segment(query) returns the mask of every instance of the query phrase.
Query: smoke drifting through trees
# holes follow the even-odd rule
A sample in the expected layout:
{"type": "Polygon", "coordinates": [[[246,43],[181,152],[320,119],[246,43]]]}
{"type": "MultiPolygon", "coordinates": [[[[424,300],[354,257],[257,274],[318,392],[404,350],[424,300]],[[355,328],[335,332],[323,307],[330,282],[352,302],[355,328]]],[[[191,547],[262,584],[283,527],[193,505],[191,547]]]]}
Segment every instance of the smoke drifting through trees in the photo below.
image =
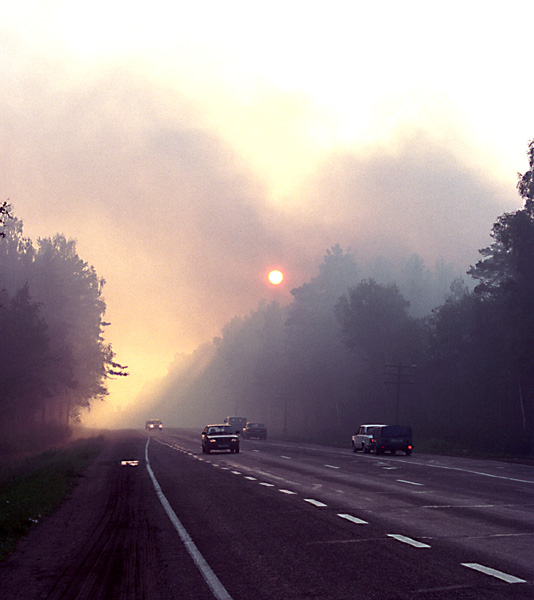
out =
{"type": "Polygon", "coordinates": [[[199,348],[194,354],[177,359],[152,410],[171,424],[193,426],[222,419],[226,414],[240,414],[267,423],[272,432],[307,439],[347,439],[356,425],[365,421],[393,422],[397,419],[414,427],[419,436],[473,447],[480,446],[501,451],[503,438],[510,452],[531,452],[534,448],[534,273],[534,141],[529,146],[530,170],[521,177],[517,188],[525,202],[524,209],[502,215],[492,228],[493,245],[480,251],[482,259],[467,273],[479,283],[473,291],[442,262],[431,273],[417,255],[396,268],[381,259],[360,267],[353,254],[335,246],[327,251],[316,278],[292,291],[293,301],[288,307],[264,303],[245,317],[235,318],[223,328],[221,337],[199,348]],[[387,365],[413,365],[410,386],[392,387],[387,365]]]}
{"type": "Polygon", "coordinates": [[[23,237],[23,223],[15,217],[5,220],[0,249],[0,327],[2,334],[0,349],[0,431],[5,447],[12,443],[19,447],[34,440],[60,439],[68,434],[70,420],[78,418],[81,410],[89,408],[92,402],[107,396],[106,379],[112,376],[126,375],[125,368],[114,361],[114,353],[110,345],[105,343],[103,335],[106,324],[103,319],[106,308],[102,295],[104,280],[98,277],[94,269],[78,256],[74,242],[61,235],[39,240],[36,248],[30,239],[23,237]]]}

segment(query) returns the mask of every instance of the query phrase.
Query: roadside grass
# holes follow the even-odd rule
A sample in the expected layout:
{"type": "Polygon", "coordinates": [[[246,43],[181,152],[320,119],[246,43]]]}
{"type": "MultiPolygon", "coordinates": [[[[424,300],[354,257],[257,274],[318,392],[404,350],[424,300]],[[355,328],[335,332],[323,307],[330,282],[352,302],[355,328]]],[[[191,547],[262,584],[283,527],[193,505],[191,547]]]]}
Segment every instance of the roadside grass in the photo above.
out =
{"type": "Polygon", "coordinates": [[[48,450],[40,454],[15,460],[0,462],[0,561],[4,561],[15,548],[17,541],[27,533],[30,528],[56,509],[88,465],[96,458],[103,446],[104,438],[102,436],[78,440],[62,448],[48,450]]]}

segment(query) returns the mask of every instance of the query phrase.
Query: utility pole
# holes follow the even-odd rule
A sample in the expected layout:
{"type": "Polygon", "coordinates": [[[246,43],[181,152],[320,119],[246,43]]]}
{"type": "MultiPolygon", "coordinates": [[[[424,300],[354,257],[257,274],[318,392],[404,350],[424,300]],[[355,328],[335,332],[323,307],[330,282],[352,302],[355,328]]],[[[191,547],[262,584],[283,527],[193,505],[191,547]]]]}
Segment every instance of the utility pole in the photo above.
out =
{"type": "Polygon", "coordinates": [[[396,385],[396,420],[395,424],[399,426],[400,397],[402,384],[403,385],[415,384],[415,375],[414,370],[417,368],[416,365],[389,364],[385,364],[384,383],[388,383],[396,385]]]}

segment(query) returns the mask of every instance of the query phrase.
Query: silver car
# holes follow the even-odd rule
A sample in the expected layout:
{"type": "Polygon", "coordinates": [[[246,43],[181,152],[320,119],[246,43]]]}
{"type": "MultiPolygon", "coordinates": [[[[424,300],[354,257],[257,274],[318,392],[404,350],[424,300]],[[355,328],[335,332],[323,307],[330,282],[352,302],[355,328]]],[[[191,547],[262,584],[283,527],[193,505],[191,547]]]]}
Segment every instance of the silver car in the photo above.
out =
{"type": "Polygon", "coordinates": [[[382,424],[365,424],[360,426],[357,432],[352,437],[351,443],[353,452],[362,451],[365,453],[370,453],[372,449],[374,449],[375,444],[374,435],[375,428],[381,427],[385,426],[382,424]]]}

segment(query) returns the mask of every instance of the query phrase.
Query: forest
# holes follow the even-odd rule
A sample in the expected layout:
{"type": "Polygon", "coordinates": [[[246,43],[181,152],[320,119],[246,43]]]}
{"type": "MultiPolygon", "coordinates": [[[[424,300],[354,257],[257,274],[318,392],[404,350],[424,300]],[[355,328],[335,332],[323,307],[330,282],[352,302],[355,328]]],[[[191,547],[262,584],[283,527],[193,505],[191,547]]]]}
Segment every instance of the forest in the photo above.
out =
{"type": "Polygon", "coordinates": [[[22,451],[67,439],[71,432],[71,424],[79,420],[81,411],[107,395],[106,380],[127,374],[126,368],[116,362],[112,348],[104,339],[106,305],[102,297],[103,279],[99,278],[94,269],[78,256],[75,242],[60,235],[38,240],[37,245],[23,235],[23,223],[12,214],[10,205],[5,201],[0,208],[0,329],[1,333],[0,358],[0,452],[15,449],[22,451]]]}
{"type": "MultiPolygon", "coordinates": [[[[534,139],[528,146],[529,170],[519,175],[517,190],[523,202],[522,209],[499,216],[492,227],[490,245],[479,250],[480,259],[460,276],[443,261],[430,271],[416,254],[393,264],[381,259],[359,265],[356,252],[336,244],[327,250],[313,279],[292,290],[290,304],[263,301],[247,315],[235,317],[224,325],[219,335],[190,353],[176,356],[167,376],[146,389],[123,422],[138,425],[155,416],[169,425],[199,427],[233,414],[266,423],[271,434],[296,439],[344,443],[361,423],[376,422],[411,425],[418,440],[436,448],[463,448],[522,455],[534,452],[534,139]]],[[[107,396],[107,380],[128,375],[104,337],[106,305],[102,293],[105,281],[77,254],[75,242],[59,235],[34,242],[23,235],[23,225],[5,201],[0,207],[0,325],[3,339],[0,348],[0,448],[26,441],[64,440],[83,411],[107,396]]]]}
{"type": "Polygon", "coordinates": [[[355,254],[336,245],[328,249],[314,279],[291,291],[292,299],[288,306],[263,302],[245,317],[235,317],[222,328],[221,335],[197,348],[192,354],[177,355],[167,377],[158,383],[156,403],[150,401],[155,389],[148,390],[134,417],[141,422],[149,409],[168,424],[199,427],[233,414],[266,423],[271,433],[296,439],[335,442],[347,440],[361,422],[382,422],[412,425],[416,441],[426,441],[427,447],[472,450],[519,455],[531,454],[534,449],[534,139],[528,146],[529,171],[519,176],[517,188],[524,204],[522,209],[497,217],[491,232],[491,245],[480,250],[480,260],[461,277],[453,277],[444,289],[444,282],[452,273],[443,263],[430,272],[416,255],[403,263],[403,277],[387,276],[358,265],[355,254]]]}

